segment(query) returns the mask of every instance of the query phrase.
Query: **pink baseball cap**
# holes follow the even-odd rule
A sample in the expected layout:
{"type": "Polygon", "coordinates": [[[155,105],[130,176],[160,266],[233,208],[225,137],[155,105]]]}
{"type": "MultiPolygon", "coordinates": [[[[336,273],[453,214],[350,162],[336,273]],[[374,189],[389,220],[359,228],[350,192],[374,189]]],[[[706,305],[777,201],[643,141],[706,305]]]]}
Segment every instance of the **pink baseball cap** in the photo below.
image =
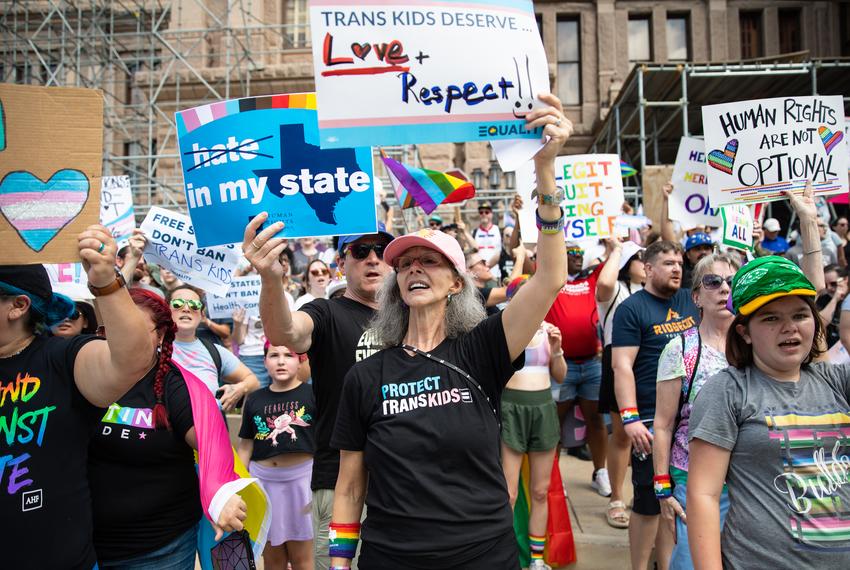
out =
{"type": "Polygon", "coordinates": [[[461,275],[467,272],[463,251],[456,239],[441,231],[429,229],[421,229],[421,230],[395,238],[385,249],[383,258],[386,263],[392,266],[395,259],[409,249],[418,246],[429,248],[443,254],[461,275]]]}

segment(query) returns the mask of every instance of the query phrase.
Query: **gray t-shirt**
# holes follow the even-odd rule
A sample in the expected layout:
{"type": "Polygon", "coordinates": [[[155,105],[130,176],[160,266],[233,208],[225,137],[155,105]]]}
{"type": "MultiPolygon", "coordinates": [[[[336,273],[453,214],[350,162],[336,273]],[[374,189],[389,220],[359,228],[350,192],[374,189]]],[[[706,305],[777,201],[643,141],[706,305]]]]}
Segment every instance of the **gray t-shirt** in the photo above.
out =
{"type": "Polygon", "coordinates": [[[799,382],[778,382],[753,367],[743,370],[727,368],[708,381],[696,397],[690,420],[690,440],[697,438],[731,451],[727,479],[730,507],[722,533],[721,546],[724,568],[762,568],[799,570],[805,568],[850,568],[850,403],[850,366],[817,363],[803,367],[799,382]]]}

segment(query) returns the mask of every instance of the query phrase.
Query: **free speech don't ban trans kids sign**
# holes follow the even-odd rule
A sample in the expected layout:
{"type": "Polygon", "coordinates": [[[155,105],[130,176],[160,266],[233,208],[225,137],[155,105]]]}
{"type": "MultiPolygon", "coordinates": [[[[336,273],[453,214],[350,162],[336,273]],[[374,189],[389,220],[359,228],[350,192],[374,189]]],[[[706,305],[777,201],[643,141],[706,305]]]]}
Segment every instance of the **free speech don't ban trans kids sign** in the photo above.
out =
{"type": "Polygon", "coordinates": [[[367,147],[320,150],[315,93],[255,97],[219,102],[179,112],[176,116],[186,198],[198,245],[204,247],[242,242],[245,224],[262,211],[269,212],[269,222],[282,221],[286,225],[280,236],[289,238],[372,233],[377,232],[371,150],[367,147]]]}
{"type": "Polygon", "coordinates": [[[533,107],[542,106],[536,94],[549,91],[549,73],[542,41],[537,26],[533,4],[530,0],[467,0],[460,2],[425,0],[388,0],[365,2],[358,0],[310,0],[310,19],[322,149],[343,146],[475,141],[527,138],[540,139],[540,132],[526,132],[524,116],[533,107]]]}

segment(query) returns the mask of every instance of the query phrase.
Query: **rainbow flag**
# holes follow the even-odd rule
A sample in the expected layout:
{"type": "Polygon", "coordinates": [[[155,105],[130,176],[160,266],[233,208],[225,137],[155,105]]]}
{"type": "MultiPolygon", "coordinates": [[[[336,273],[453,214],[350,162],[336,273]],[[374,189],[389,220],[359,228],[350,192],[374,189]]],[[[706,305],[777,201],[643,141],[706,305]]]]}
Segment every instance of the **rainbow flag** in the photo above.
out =
{"type": "Polygon", "coordinates": [[[404,210],[419,205],[428,214],[432,213],[441,203],[454,203],[461,202],[475,196],[475,189],[472,183],[442,172],[421,168],[417,168],[404,165],[389,157],[381,150],[382,158],[399,203],[404,210]]]}
{"type": "Polygon", "coordinates": [[[520,563],[523,568],[527,568],[530,563],[530,554],[528,533],[528,529],[530,514],[530,489],[529,485],[530,477],[530,468],[528,456],[527,454],[523,456],[518,485],[518,490],[517,497],[514,509],[514,528],[518,546],[520,563]]]}
{"type": "Polygon", "coordinates": [[[637,173],[636,169],[621,159],[620,161],[621,175],[623,179],[628,177],[635,176],[637,173]]]}

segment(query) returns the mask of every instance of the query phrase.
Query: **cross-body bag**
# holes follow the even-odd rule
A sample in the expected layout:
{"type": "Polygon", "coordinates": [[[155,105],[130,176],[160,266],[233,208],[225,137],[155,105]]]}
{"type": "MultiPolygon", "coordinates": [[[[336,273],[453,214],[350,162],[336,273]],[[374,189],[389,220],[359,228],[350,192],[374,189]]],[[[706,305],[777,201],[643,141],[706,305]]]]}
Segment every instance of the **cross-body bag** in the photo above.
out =
{"type": "Polygon", "coordinates": [[[683,381],[688,381],[681,388],[679,402],[674,428],[674,434],[678,429],[684,404],[690,401],[691,395],[696,373],[699,365],[702,349],[701,337],[699,333],[698,329],[690,329],[681,335],[683,361],[685,366],[685,376],[683,381]],[[692,366],[688,367],[688,363],[684,358],[690,348],[693,347],[693,342],[696,342],[697,355],[692,366]]]}
{"type": "Polygon", "coordinates": [[[501,423],[500,414],[483,388],[471,375],[456,365],[410,345],[402,343],[399,346],[404,349],[414,352],[414,353],[439,363],[449,368],[457,373],[471,386],[478,390],[489,408],[493,414],[500,432],[501,432],[501,423]]]}

